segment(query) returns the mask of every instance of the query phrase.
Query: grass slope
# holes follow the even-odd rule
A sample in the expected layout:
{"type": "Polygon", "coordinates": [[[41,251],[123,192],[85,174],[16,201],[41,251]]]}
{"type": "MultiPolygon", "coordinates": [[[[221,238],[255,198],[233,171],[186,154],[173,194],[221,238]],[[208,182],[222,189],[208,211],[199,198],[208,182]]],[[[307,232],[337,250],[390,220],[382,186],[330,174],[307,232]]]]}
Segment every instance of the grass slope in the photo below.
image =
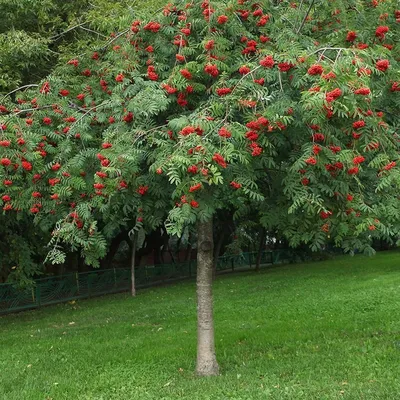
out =
{"type": "Polygon", "coordinates": [[[221,367],[221,377],[199,379],[194,376],[196,335],[195,286],[193,282],[142,291],[135,300],[123,294],[55,306],[0,318],[0,398],[5,400],[164,399],[394,399],[400,398],[400,252],[386,252],[371,258],[358,257],[343,257],[325,262],[274,267],[258,274],[250,273],[219,277],[214,286],[217,354],[221,367]]]}

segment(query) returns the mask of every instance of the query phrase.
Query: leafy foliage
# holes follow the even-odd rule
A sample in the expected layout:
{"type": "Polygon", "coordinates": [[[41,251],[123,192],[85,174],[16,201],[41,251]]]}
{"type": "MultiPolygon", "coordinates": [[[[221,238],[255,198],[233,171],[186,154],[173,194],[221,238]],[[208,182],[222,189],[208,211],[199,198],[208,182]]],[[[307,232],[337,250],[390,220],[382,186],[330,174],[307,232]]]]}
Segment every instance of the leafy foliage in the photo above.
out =
{"type": "Polygon", "coordinates": [[[399,180],[398,159],[399,65],[398,24],[399,14],[393,1],[286,2],[222,1],[206,2],[170,4],[153,18],[133,21],[130,27],[115,35],[95,51],[69,60],[35,90],[19,94],[17,107],[9,98],[2,107],[1,188],[5,212],[28,211],[39,221],[59,222],[53,233],[53,262],[62,259],[58,247],[63,241],[83,250],[88,263],[94,264],[105,253],[108,223],[116,227],[135,221],[135,229],[152,229],[165,221],[169,233],[180,234],[188,224],[211,218],[219,208],[258,209],[261,223],[274,232],[281,232],[294,247],[304,242],[315,251],[331,241],[351,252],[357,249],[371,250],[369,244],[374,237],[393,237],[399,234],[398,206],[399,180]]]}

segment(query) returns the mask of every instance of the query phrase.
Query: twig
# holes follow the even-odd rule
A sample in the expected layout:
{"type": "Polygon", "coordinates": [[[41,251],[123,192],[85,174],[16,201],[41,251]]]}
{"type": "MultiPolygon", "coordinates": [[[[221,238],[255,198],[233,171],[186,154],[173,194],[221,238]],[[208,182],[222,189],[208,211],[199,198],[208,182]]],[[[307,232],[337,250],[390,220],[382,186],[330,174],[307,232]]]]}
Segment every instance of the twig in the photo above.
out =
{"type": "Polygon", "coordinates": [[[160,125],[156,127],[155,127],[143,132],[143,134],[146,134],[153,131],[157,130],[166,126],[168,126],[168,124],[162,124],[164,125],[160,125]]]}
{"type": "Polygon", "coordinates": [[[155,10],[153,14],[151,15],[153,16],[158,15],[159,12],[163,10],[164,10],[165,7],[161,7],[161,8],[155,10]]]}
{"type": "Polygon", "coordinates": [[[121,32],[106,43],[102,48],[102,50],[103,50],[119,38],[125,34],[127,34],[128,33],[130,29],[128,28],[121,32]]]}
{"type": "Polygon", "coordinates": [[[238,87],[242,80],[248,76],[248,75],[252,76],[252,73],[259,69],[260,67],[261,69],[261,65],[259,65],[249,72],[241,77],[237,83],[232,90],[232,94],[234,90],[238,87]]]}
{"type": "Polygon", "coordinates": [[[49,38],[51,40],[55,40],[60,37],[67,33],[84,25],[86,23],[81,23],[66,30],[60,33],[49,38]]]}
{"type": "MultiPolygon", "coordinates": [[[[11,112],[7,114],[11,117],[9,117],[6,121],[6,122],[11,119],[11,118],[19,115],[25,113],[38,111],[44,109],[52,108],[54,106],[52,105],[44,105],[44,106],[33,108],[23,109],[16,112],[11,112]]],[[[102,106],[106,104],[108,104],[108,102],[103,103],[88,110],[78,106],[75,103],[69,102],[68,105],[70,108],[75,109],[83,113],[83,117],[90,113],[93,110],[97,107],[102,106]]],[[[81,118],[80,119],[75,122],[78,122],[81,118]]],[[[35,85],[33,86],[37,86],[39,85],[35,85]]]]}
{"type": "MultiPolygon", "coordinates": [[[[300,17],[300,12],[303,5],[304,0],[301,0],[299,7],[298,6],[299,15],[300,17]]],[[[296,24],[298,20],[296,17],[296,24]]]]}
{"type": "Polygon", "coordinates": [[[84,113],[88,110],[85,108],[83,108],[72,102],[69,102],[68,104],[70,108],[72,108],[84,113]]]}
{"type": "Polygon", "coordinates": [[[100,36],[104,38],[108,38],[108,36],[104,35],[99,32],[93,30],[85,27],[84,26],[80,26],[80,29],[82,29],[86,31],[91,32],[100,36]]]}
{"type": "Polygon", "coordinates": [[[45,106],[38,107],[36,108],[24,109],[17,112],[11,114],[11,117],[16,116],[20,114],[28,112],[41,110],[44,109],[51,108],[54,106],[52,105],[47,105],[45,106]]]}
{"type": "Polygon", "coordinates": [[[110,101],[106,101],[89,109],[79,118],[70,126],[71,129],[87,115],[93,111],[94,110],[102,107],[111,103],[111,99],[110,101]]]}
{"type": "Polygon", "coordinates": [[[309,14],[310,13],[313,6],[315,2],[315,0],[312,0],[312,1],[305,15],[301,24],[296,33],[299,34],[304,25],[309,14]]]}
{"type": "Polygon", "coordinates": [[[339,50],[335,59],[334,64],[335,66],[336,64],[336,63],[339,58],[342,51],[342,49],[339,49],[339,50]]]}
{"type": "Polygon", "coordinates": [[[295,28],[295,26],[290,20],[285,17],[281,17],[283,21],[285,21],[289,23],[292,27],[293,28],[295,28]]]}
{"type": "Polygon", "coordinates": [[[278,73],[280,88],[281,92],[285,91],[283,89],[283,88],[281,76],[281,72],[279,70],[278,73]]]}
{"type": "Polygon", "coordinates": [[[326,53],[326,49],[319,55],[318,62],[320,62],[320,61],[324,56],[325,51],[326,53]]]}
{"type": "Polygon", "coordinates": [[[139,132],[137,136],[135,138],[132,143],[133,146],[139,139],[140,138],[148,133],[152,132],[153,131],[158,130],[168,125],[169,124],[164,124],[150,129],[146,131],[139,132]]]}

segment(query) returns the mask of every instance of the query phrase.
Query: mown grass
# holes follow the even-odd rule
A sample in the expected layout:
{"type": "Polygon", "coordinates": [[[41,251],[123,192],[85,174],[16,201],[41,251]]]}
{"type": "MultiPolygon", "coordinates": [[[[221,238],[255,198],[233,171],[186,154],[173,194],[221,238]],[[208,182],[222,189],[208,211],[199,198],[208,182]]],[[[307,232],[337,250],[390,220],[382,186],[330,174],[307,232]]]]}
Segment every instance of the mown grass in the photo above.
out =
{"type": "Polygon", "coordinates": [[[256,273],[239,274],[219,277],[214,285],[217,355],[221,368],[221,376],[212,378],[198,378],[194,375],[196,338],[195,291],[194,281],[141,291],[136,299],[123,294],[59,305],[0,318],[0,398],[5,400],[164,399],[400,399],[400,252],[386,252],[373,257],[341,257],[335,260],[318,263],[278,266],[256,273]]]}

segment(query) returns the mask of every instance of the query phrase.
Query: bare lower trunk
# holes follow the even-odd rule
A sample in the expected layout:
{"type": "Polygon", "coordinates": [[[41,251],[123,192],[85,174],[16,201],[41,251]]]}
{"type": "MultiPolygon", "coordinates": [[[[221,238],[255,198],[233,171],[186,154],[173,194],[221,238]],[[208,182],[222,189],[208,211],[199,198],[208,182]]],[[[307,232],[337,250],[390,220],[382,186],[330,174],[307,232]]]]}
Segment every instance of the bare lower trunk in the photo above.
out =
{"type": "Polygon", "coordinates": [[[135,266],[136,250],[137,236],[136,231],[133,235],[132,253],[131,258],[131,293],[132,297],[135,297],[136,295],[135,273],[135,266]]]}
{"type": "Polygon", "coordinates": [[[260,232],[260,239],[259,246],[256,263],[256,271],[259,271],[260,269],[261,260],[263,251],[265,246],[266,232],[265,228],[262,228],[260,232]]]}
{"type": "Polygon", "coordinates": [[[212,285],[213,255],[213,233],[212,218],[206,222],[200,222],[198,226],[197,271],[197,317],[198,321],[197,326],[198,331],[197,350],[197,357],[196,374],[202,376],[210,376],[219,374],[219,367],[216,359],[215,350],[213,314],[212,285]]]}

